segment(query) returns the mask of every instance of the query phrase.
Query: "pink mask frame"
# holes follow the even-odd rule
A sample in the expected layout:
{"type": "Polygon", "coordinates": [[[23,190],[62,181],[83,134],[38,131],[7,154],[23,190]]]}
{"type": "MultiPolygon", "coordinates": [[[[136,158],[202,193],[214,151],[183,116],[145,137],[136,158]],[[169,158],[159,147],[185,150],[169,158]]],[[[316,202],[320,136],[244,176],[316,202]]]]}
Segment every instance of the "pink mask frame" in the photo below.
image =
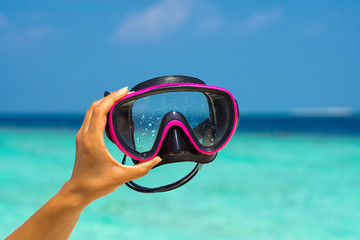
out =
{"type": "Polygon", "coordinates": [[[239,116],[237,103],[233,95],[227,90],[223,88],[214,86],[200,84],[190,83],[168,83],[146,88],[135,92],[130,92],[128,95],[117,101],[114,104],[110,110],[108,120],[109,121],[108,128],[110,136],[112,140],[119,149],[125,154],[135,160],[142,161],[146,161],[150,160],[155,157],[158,153],[165,137],[168,131],[171,127],[176,126],[180,127],[185,133],[190,140],[192,145],[194,146],[196,150],[203,154],[213,154],[217,152],[223,148],[230,140],[234,134],[238,124],[239,116]],[[115,133],[113,125],[113,115],[114,107],[119,103],[125,100],[130,98],[134,98],[141,94],[150,92],[166,88],[172,88],[176,87],[187,87],[198,88],[203,91],[207,89],[220,91],[226,93],[231,99],[233,107],[234,114],[234,118],[230,134],[220,147],[218,147],[214,150],[210,151],[205,151],[198,146],[192,137],[185,125],[181,121],[177,120],[173,120],[168,122],[164,130],[161,134],[161,138],[160,142],[156,148],[155,152],[150,156],[145,158],[141,158],[131,153],[125,149],[119,141],[115,133]]]}

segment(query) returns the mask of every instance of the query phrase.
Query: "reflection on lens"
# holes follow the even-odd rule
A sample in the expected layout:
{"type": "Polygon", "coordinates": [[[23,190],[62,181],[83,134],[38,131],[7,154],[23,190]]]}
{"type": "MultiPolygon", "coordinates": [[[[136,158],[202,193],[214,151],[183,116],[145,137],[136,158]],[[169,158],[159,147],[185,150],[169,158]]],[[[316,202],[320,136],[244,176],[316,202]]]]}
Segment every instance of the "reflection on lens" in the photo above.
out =
{"type": "Polygon", "coordinates": [[[209,110],[206,96],[200,92],[186,92],[171,92],[152,95],[145,98],[141,98],[135,101],[132,107],[132,113],[134,125],[134,138],[140,138],[140,142],[135,145],[137,152],[146,152],[151,150],[155,141],[162,118],[167,113],[173,111],[179,111],[185,116],[190,126],[194,128],[209,118],[209,110]]]}

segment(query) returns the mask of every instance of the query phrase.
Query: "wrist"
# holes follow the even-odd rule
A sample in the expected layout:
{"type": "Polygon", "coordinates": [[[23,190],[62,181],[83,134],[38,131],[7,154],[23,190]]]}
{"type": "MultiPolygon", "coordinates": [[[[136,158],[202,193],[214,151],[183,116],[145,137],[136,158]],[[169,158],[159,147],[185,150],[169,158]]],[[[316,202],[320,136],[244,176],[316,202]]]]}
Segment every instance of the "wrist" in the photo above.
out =
{"type": "Polygon", "coordinates": [[[66,205],[66,206],[75,210],[80,210],[82,211],[91,201],[86,198],[76,187],[72,185],[70,181],[67,181],[62,187],[58,193],[55,196],[56,199],[60,199],[58,200],[66,205]]]}

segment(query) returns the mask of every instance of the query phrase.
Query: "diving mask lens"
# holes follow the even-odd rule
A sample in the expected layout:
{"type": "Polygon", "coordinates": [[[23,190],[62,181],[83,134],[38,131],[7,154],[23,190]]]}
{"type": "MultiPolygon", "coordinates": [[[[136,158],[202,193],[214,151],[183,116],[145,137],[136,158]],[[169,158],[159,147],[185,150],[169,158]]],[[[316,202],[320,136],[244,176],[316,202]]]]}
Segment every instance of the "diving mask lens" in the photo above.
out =
{"type": "Polygon", "coordinates": [[[170,112],[177,112],[184,116],[186,120],[186,125],[196,144],[204,148],[212,148],[221,142],[231,126],[231,112],[228,100],[223,94],[212,92],[206,92],[202,91],[174,91],[151,94],[141,97],[135,98],[129,101],[120,102],[114,107],[113,116],[116,135],[120,137],[133,152],[144,153],[151,152],[156,148],[155,143],[160,141],[162,132],[161,125],[168,124],[164,120],[164,116],[170,112]]]}

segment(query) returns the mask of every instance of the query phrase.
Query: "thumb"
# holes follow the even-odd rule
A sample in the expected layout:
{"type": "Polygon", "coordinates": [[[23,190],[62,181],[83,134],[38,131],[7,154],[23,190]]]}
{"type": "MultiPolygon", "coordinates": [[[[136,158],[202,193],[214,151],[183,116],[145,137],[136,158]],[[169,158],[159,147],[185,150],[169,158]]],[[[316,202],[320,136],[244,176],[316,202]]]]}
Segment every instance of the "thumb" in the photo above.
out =
{"type": "Polygon", "coordinates": [[[152,168],[162,160],[158,155],[157,157],[145,162],[141,162],[135,165],[130,166],[126,166],[127,168],[126,175],[127,175],[126,179],[127,178],[126,182],[129,181],[134,180],[141,177],[146,175],[152,168]]]}

